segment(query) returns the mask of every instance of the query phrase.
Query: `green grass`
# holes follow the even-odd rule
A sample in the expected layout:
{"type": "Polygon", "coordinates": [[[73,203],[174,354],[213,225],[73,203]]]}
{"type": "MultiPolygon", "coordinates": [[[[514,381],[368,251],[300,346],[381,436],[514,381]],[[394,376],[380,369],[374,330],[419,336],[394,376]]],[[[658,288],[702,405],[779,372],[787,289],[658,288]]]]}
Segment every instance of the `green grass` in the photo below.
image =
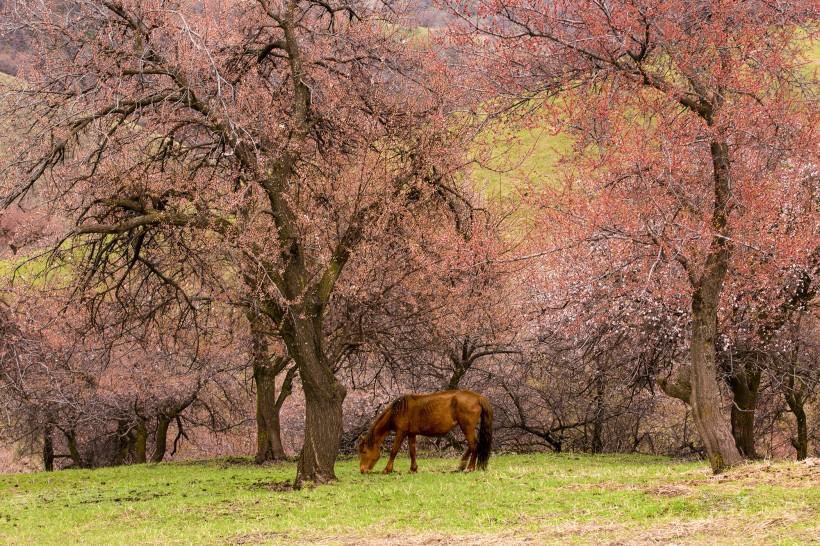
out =
{"type": "Polygon", "coordinates": [[[653,538],[661,542],[679,542],[682,528],[687,543],[714,542],[715,537],[747,539],[753,530],[756,544],[804,544],[819,535],[820,476],[805,465],[790,463],[749,465],[715,479],[703,463],[676,463],[666,459],[640,456],[535,455],[494,456],[488,471],[469,474],[452,473],[456,460],[422,458],[418,475],[406,474],[407,460],[398,460],[399,473],[360,475],[355,460],[337,464],[338,484],[298,491],[282,490],[281,483],[291,480],[296,470],[291,463],[261,468],[244,462],[209,461],[0,476],[0,544],[183,544],[254,543],[292,544],[297,542],[407,544],[407,537],[439,537],[464,541],[467,534],[472,544],[510,543],[531,538],[537,543],[596,543],[613,540],[630,541],[653,538]]]}
{"type": "Polygon", "coordinates": [[[472,171],[471,178],[488,197],[509,197],[516,189],[516,183],[523,188],[531,184],[537,187],[550,186],[558,184],[558,168],[561,157],[571,151],[572,141],[571,136],[561,133],[555,134],[547,129],[522,129],[510,134],[496,134],[489,138],[495,147],[490,158],[482,158],[482,165],[472,171]]]}

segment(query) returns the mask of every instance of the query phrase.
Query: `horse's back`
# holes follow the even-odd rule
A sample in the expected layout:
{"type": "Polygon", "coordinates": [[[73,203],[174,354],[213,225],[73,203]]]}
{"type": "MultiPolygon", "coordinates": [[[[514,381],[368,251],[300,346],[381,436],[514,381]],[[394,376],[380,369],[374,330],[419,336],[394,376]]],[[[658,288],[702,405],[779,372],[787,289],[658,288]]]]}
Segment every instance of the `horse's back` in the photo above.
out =
{"type": "Polygon", "coordinates": [[[400,419],[411,434],[422,434],[426,436],[442,436],[448,433],[455,426],[463,423],[466,415],[477,414],[481,413],[481,395],[468,390],[450,390],[421,394],[410,394],[405,396],[404,400],[407,404],[407,413],[400,419]]]}

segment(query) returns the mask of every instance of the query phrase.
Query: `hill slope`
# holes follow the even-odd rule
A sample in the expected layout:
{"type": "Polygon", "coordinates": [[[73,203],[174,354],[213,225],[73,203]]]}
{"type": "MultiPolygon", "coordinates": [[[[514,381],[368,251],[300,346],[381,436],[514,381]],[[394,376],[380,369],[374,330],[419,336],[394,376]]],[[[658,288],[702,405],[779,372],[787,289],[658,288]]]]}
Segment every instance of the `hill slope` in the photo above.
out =
{"type": "Polygon", "coordinates": [[[677,463],[658,457],[562,455],[504,455],[491,458],[489,471],[470,474],[453,473],[457,460],[421,458],[419,474],[407,474],[407,460],[398,460],[399,475],[359,474],[356,461],[338,463],[339,484],[292,492],[287,481],[296,473],[293,463],[261,468],[242,460],[132,466],[92,471],[71,471],[0,476],[0,544],[128,544],[141,543],[164,544],[488,544],[642,543],[713,544],[807,544],[820,535],[820,467],[802,463],[752,464],[715,478],[702,463],[677,463]]]}

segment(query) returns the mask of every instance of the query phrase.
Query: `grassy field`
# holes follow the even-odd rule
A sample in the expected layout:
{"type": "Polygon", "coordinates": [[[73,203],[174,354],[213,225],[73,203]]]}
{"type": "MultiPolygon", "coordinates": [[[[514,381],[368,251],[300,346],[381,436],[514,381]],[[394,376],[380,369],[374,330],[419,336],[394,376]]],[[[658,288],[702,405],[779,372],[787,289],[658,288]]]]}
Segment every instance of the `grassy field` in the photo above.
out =
{"type": "Polygon", "coordinates": [[[339,483],[295,492],[287,486],[295,471],[292,463],[259,468],[243,460],[147,465],[105,469],[0,476],[0,544],[347,544],[604,544],[809,544],[820,537],[820,467],[799,463],[758,463],[738,468],[723,476],[711,476],[703,463],[680,463],[661,458],[638,456],[537,455],[494,456],[487,472],[464,474],[451,472],[456,460],[422,458],[418,475],[407,474],[408,461],[398,460],[399,473],[360,475],[355,461],[341,461],[337,467],[339,483]]]}

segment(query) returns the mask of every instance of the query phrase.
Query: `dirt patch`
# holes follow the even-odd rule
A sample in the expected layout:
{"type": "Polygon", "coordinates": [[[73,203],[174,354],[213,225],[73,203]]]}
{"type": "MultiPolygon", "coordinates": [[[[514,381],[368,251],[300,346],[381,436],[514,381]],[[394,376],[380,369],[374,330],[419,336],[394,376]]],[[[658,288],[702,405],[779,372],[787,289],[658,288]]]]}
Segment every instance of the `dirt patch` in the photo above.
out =
{"type": "Polygon", "coordinates": [[[814,520],[812,514],[786,514],[778,517],[761,519],[753,521],[728,518],[714,518],[684,521],[673,521],[631,534],[628,538],[620,538],[609,545],[629,545],[641,546],[674,544],[696,546],[710,546],[718,543],[725,546],[756,544],[778,544],[788,539],[800,542],[815,543],[818,527],[801,529],[795,532],[792,527],[797,523],[814,520]]]}
{"type": "Polygon", "coordinates": [[[258,532],[254,533],[248,533],[225,539],[224,544],[235,545],[247,545],[270,544],[277,544],[286,538],[287,535],[281,533],[267,532],[258,532]]]}
{"type": "Polygon", "coordinates": [[[295,546],[400,546],[493,546],[501,544],[512,546],[533,545],[541,543],[534,537],[517,535],[512,533],[494,534],[454,535],[421,533],[419,534],[393,534],[377,537],[349,536],[329,537],[314,541],[296,542],[295,546]]]}
{"type": "Polygon", "coordinates": [[[745,485],[754,485],[761,484],[795,488],[820,487],[820,461],[816,459],[807,459],[807,460],[795,463],[752,463],[738,466],[723,474],[711,475],[705,481],[695,480],[687,483],[701,485],[705,483],[737,483],[745,485]]]}
{"type": "Polygon", "coordinates": [[[646,493],[654,496],[671,498],[672,497],[686,496],[694,492],[694,488],[684,485],[661,485],[661,486],[644,489],[646,493]]]}
{"type": "Polygon", "coordinates": [[[490,546],[500,545],[511,546],[562,545],[569,543],[620,546],[688,545],[695,546],[766,544],[779,544],[785,539],[815,543],[820,526],[794,528],[802,522],[815,520],[816,513],[812,511],[750,521],[719,517],[697,520],[671,520],[647,529],[617,524],[603,524],[572,522],[546,525],[537,531],[473,534],[414,533],[404,532],[381,535],[295,536],[289,533],[250,533],[227,539],[227,544],[267,544],[297,546],[490,546]]]}
{"type": "Polygon", "coordinates": [[[109,497],[99,496],[81,500],[76,503],[81,505],[83,504],[114,503],[126,503],[146,501],[171,495],[167,492],[142,492],[132,491],[128,494],[117,497],[109,497]]]}
{"type": "Polygon", "coordinates": [[[277,492],[286,492],[295,490],[293,482],[285,480],[286,481],[256,481],[249,486],[253,489],[260,489],[277,492]]]}

